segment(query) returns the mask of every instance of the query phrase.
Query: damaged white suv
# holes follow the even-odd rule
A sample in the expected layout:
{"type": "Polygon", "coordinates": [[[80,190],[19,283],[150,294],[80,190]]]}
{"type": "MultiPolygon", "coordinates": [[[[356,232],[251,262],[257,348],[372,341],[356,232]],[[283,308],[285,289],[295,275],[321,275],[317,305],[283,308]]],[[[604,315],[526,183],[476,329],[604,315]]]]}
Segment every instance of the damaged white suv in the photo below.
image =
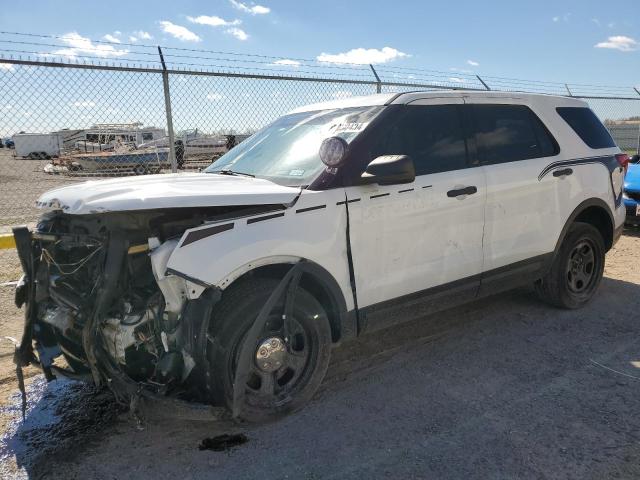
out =
{"type": "Polygon", "coordinates": [[[55,189],[42,195],[37,205],[48,210],[33,232],[24,227],[13,229],[25,275],[16,295],[17,304],[26,306],[26,326],[16,359],[19,365],[37,363],[51,380],[58,374],[90,379],[111,388],[119,400],[129,401],[139,395],[185,399],[230,407],[236,417],[256,421],[276,417],[303,405],[314,393],[326,372],[332,346],[357,335],[403,322],[477,298],[525,284],[534,284],[542,299],[565,309],[584,306],[593,296],[602,278],[605,255],[620,235],[625,216],[622,189],[627,160],[588,106],[577,99],[515,93],[471,92],[409,93],[354,98],[300,108],[275,121],[223,156],[203,172],[97,181],[55,189]]]}

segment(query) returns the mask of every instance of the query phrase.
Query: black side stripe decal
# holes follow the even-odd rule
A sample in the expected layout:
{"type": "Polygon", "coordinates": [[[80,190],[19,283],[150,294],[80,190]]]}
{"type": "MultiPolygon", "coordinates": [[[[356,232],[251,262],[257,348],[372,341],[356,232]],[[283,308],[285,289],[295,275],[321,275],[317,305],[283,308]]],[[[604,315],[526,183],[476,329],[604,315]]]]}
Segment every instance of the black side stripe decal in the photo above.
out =
{"type": "Polygon", "coordinates": [[[354,199],[349,199],[351,200],[337,202],[336,205],[342,205],[350,203],[358,202],[362,200],[360,198],[356,198],[354,199]]]}
{"type": "Polygon", "coordinates": [[[249,219],[247,220],[247,224],[251,224],[271,219],[281,217],[282,217],[286,214],[284,212],[280,212],[280,213],[273,214],[265,216],[254,218],[249,219]]]}
{"type": "Polygon", "coordinates": [[[592,164],[599,163],[604,165],[611,173],[617,164],[617,162],[613,156],[608,155],[606,156],[590,157],[578,159],[574,159],[554,162],[546,166],[541,172],[538,177],[539,181],[551,171],[557,168],[567,166],[592,164]]]}
{"type": "Polygon", "coordinates": [[[326,205],[317,205],[319,206],[308,207],[296,210],[296,213],[302,213],[315,210],[322,209],[326,208],[326,205]]]}
{"type": "Polygon", "coordinates": [[[414,191],[414,189],[412,188],[408,188],[410,189],[399,190],[398,193],[404,193],[414,191]]]}
{"type": "Polygon", "coordinates": [[[370,199],[373,199],[388,196],[391,194],[389,193],[381,193],[383,194],[379,194],[370,196],[370,199]]]}
{"type": "Polygon", "coordinates": [[[202,239],[230,230],[234,228],[234,223],[227,223],[229,224],[218,225],[212,226],[208,228],[205,228],[188,233],[185,239],[181,245],[181,248],[202,239]]]}
{"type": "MultiPolygon", "coordinates": [[[[609,177],[612,191],[615,192],[612,175],[616,168],[621,168],[615,156],[610,155],[600,156],[554,162],[545,167],[539,175],[537,180],[541,181],[543,177],[551,171],[559,167],[600,163],[605,166],[609,172],[609,177]]],[[[619,207],[622,202],[622,191],[616,198],[615,194],[613,200],[616,208],[619,207]]]]}

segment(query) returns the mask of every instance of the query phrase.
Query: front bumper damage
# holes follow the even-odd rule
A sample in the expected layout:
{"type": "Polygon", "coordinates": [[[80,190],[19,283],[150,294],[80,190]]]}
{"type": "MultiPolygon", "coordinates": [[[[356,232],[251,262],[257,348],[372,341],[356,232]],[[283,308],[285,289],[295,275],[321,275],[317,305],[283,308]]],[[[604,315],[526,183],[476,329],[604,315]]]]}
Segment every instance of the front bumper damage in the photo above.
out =
{"type": "MultiPolygon", "coordinates": [[[[212,308],[221,296],[218,289],[194,285],[174,275],[165,275],[166,261],[177,241],[157,242],[151,255],[138,245],[132,247],[124,231],[112,230],[100,241],[85,235],[68,235],[52,232],[30,231],[25,227],[18,227],[13,230],[19,257],[24,274],[16,290],[16,306],[25,308],[25,323],[20,343],[16,348],[14,356],[19,384],[25,402],[22,368],[31,364],[41,368],[49,382],[59,376],[92,381],[96,385],[110,388],[119,402],[129,404],[141,397],[185,399],[207,403],[206,372],[206,339],[212,308]],[[64,251],[61,245],[79,243],[87,244],[85,259],[59,264],[56,249],[64,251]],[[137,284],[130,278],[138,274],[131,264],[131,256],[148,257],[155,279],[137,284]],[[82,270],[94,268],[95,282],[89,289],[66,281],[82,270]],[[66,366],[55,364],[58,357],[64,357],[66,366]],[[188,292],[198,294],[197,298],[189,298],[188,292]]],[[[138,259],[138,265],[147,263],[138,259]]]]}
{"type": "MultiPolygon", "coordinates": [[[[167,262],[178,242],[175,237],[161,241],[154,237],[147,238],[147,244],[140,244],[132,233],[114,228],[103,229],[103,235],[73,227],[58,233],[54,222],[44,221],[33,233],[23,226],[13,229],[17,248],[24,274],[16,291],[16,306],[25,308],[24,332],[14,355],[20,388],[23,393],[23,415],[26,402],[22,372],[24,366],[35,365],[42,369],[48,382],[60,376],[89,381],[112,390],[117,401],[129,406],[135,414],[140,398],[169,402],[173,410],[186,408],[201,410],[211,404],[211,366],[208,359],[209,323],[215,306],[221,297],[221,291],[215,287],[197,283],[167,269],[167,262]],[[63,356],[67,366],[55,364],[63,356]]],[[[307,262],[299,261],[289,269],[257,315],[240,352],[234,377],[232,412],[234,418],[239,417],[244,400],[246,379],[253,357],[253,350],[267,318],[278,301],[284,297],[284,318],[289,318],[300,279],[307,270],[307,262]]],[[[206,414],[218,414],[207,407],[206,414]]]]}

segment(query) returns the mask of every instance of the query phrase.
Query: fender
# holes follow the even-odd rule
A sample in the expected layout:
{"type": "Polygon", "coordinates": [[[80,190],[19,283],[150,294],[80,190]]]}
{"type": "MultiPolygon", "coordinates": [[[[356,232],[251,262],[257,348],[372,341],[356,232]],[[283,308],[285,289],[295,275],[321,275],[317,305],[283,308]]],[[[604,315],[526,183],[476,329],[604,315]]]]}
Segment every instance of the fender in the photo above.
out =
{"type": "Polygon", "coordinates": [[[206,287],[223,290],[247,272],[272,265],[291,265],[303,260],[313,269],[313,275],[336,300],[335,311],[342,315],[355,309],[351,289],[346,243],[346,212],[339,202],[344,200],[344,192],[341,188],[323,191],[303,191],[296,205],[277,212],[256,214],[246,217],[217,221],[186,230],[173,249],[165,267],[170,273],[206,287]]]}
{"type": "Polygon", "coordinates": [[[587,209],[591,207],[598,207],[602,209],[607,213],[613,229],[611,233],[613,238],[615,227],[615,219],[608,204],[600,198],[590,198],[580,203],[570,215],[561,232],[557,242],[552,257],[551,255],[549,266],[555,259],[571,225],[575,222],[576,218],[587,209]]]}

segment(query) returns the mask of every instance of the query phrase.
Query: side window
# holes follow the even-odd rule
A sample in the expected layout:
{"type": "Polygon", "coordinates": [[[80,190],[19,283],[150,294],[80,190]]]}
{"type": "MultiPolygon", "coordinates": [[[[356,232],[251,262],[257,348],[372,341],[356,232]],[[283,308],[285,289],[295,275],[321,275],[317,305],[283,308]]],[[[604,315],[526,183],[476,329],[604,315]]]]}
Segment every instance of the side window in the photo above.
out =
{"type": "Polygon", "coordinates": [[[585,107],[559,107],[556,109],[559,114],[571,127],[578,135],[590,148],[596,149],[616,147],[616,145],[610,134],[592,110],[585,107]]]}
{"type": "Polygon", "coordinates": [[[381,155],[409,155],[415,163],[416,175],[421,175],[467,168],[466,147],[458,106],[453,105],[414,106],[408,105],[403,115],[381,138],[372,151],[372,159],[381,155]]]}
{"type": "Polygon", "coordinates": [[[559,150],[557,143],[550,134],[542,123],[529,108],[523,105],[473,105],[476,138],[480,158],[483,163],[495,164],[555,155],[559,150]]]}

